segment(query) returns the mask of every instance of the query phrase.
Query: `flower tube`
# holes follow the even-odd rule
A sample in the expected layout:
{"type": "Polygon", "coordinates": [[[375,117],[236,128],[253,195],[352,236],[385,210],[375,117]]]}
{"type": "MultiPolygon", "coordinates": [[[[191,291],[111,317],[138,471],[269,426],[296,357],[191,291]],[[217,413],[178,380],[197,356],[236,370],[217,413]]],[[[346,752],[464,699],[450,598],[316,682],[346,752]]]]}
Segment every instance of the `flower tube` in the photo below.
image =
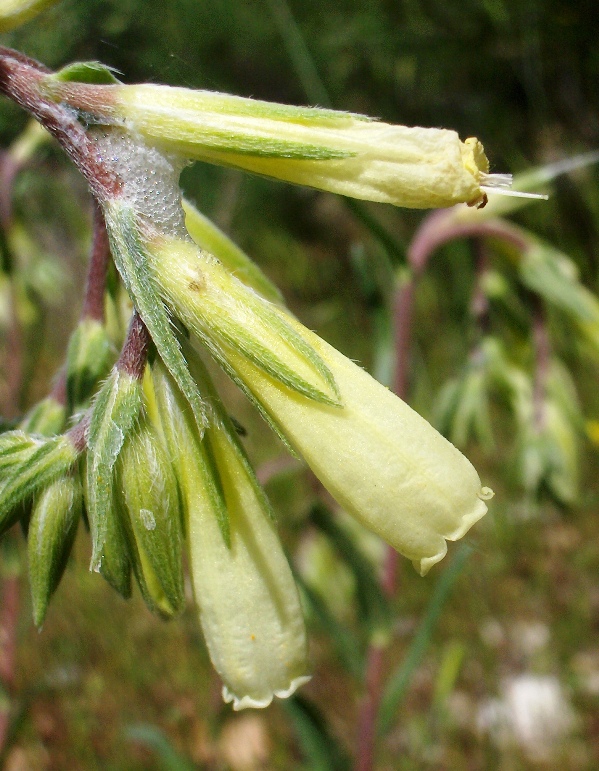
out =
{"type": "Polygon", "coordinates": [[[422,576],[447,553],[446,540],[460,539],[487,510],[484,500],[493,494],[484,487],[471,463],[424,419],[371,376],[283,311],[262,299],[230,275],[226,283],[226,298],[219,302],[224,269],[220,263],[191,244],[174,239],[160,239],[148,244],[152,270],[158,287],[167,305],[209,348],[244,389],[287,443],[304,457],[323,484],[348,512],[414,562],[422,576]],[[263,348],[258,338],[251,346],[239,344],[234,335],[244,338],[246,327],[254,335],[264,335],[279,364],[272,367],[270,355],[263,363],[255,352],[263,348]],[[311,355],[299,357],[285,331],[288,327],[311,355]],[[294,387],[293,381],[283,375],[299,366],[298,378],[314,387],[312,395],[307,387],[294,387]],[[321,398],[327,386],[336,399],[321,398]],[[273,313],[286,323],[270,324],[273,313]]]}
{"type": "Polygon", "coordinates": [[[484,205],[486,187],[510,187],[510,176],[489,174],[489,164],[479,139],[469,138],[462,142],[454,130],[391,125],[360,115],[316,108],[294,107],[212,92],[147,84],[129,86],[116,83],[108,85],[72,82],[80,71],[72,69],[46,78],[46,90],[55,99],[82,111],[88,120],[101,124],[122,126],[164,151],[185,157],[244,169],[251,172],[356,198],[415,208],[447,207],[463,201],[471,205],[484,205]]]}
{"type": "Polygon", "coordinates": [[[179,482],[186,525],[191,576],[201,625],[213,665],[223,681],[223,697],[236,710],[267,707],[275,696],[286,698],[308,680],[306,633],[297,588],[277,534],[266,497],[259,486],[231,425],[207,379],[206,373],[201,373],[203,392],[208,391],[211,407],[210,420],[202,441],[184,399],[161,363],[157,361],[152,372],[156,404],[155,416],[161,427],[179,482]]]}

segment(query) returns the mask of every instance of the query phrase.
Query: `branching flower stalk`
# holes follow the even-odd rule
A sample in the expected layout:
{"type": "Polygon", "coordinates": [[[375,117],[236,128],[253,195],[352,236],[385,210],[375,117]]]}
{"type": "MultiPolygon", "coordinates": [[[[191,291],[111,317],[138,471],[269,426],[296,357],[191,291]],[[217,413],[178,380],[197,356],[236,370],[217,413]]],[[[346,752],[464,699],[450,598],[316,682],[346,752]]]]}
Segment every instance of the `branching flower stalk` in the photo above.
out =
{"type": "MultiPolygon", "coordinates": [[[[170,618],[183,608],[182,549],[186,542],[200,619],[212,660],[223,681],[223,696],[237,709],[267,706],[274,696],[286,697],[309,678],[304,625],[295,585],[273,526],[269,505],[197,352],[211,356],[246,394],[292,452],[302,456],[341,507],[411,560],[422,576],[447,553],[447,541],[461,538],[485,513],[489,492],[467,459],[407,405],[290,315],[256,269],[229,249],[222,262],[195,244],[188,231],[177,178],[187,158],[199,158],[365,199],[423,208],[463,202],[483,206],[490,188],[510,185],[507,177],[490,175],[482,145],[473,137],[462,143],[454,132],[390,126],[356,115],[275,105],[216,94],[150,86],[123,86],[100,64],[78,64],[56,73],[14,51],[0,48],[0,90],[27,110],[58,140],[84,176],[97,203],[90,275],[82,319],[69,344],[66,372],[68,414],[79,416],[74,429],[46,437],[21,430],[0,435],[0,525],[7,527],[22,516],[21,504],[29,505],[36,536],[30,555],[36,624],[40,624],[62,571],[83,499],[93,538],[91,564],[122,596],[129,596],[133,574],[149,609],[170,618]],[[102,384],[103,368],[91,365],[110,349],[103,312],[107,255],[102,219],[106,227],[111,256],[135,310],[120,357],[102,384]]],[[[434,234],[422,252],[411,255],[416,275],[436,242],[434,234]]]]}

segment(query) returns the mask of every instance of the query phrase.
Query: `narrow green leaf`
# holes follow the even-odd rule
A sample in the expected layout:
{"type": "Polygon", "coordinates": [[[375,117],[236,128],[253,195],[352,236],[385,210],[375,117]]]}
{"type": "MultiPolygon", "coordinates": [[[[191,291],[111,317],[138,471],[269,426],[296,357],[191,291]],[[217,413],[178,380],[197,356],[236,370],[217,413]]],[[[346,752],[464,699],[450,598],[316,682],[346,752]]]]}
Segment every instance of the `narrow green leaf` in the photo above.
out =
{"type": "Polygon", "coordinates": [[[40,440],[34,450],[28,453],[20,462],[12,466],[10,471],[4,478],[0,487],[0,533],[13,524],[20,512],[19,506],[30,497],[69,470],[77,462],[78,453],[67,436],[62,435],[44,440],[40,440]]]}
{"type": "Polygon", "coordinates": [[[154,752],[158,756],[160,763],[160,769],[163,771],[199,771],[200,767],[188,761],[177,752],[166,735],[157,727],[147,724],[139,724],[130,726],[125,729],[125,735],[128,740],[139,744],[154,752]]]}
{"type": "Polygon", "coordinates": [[[187,477],[192,469],[203,479],[203,488],[210,501],[210,509],[215,513],[225,543],[230,547],[230,537],[229,518],[222,487],[216,464],[209,447],[204,444],[194,421],[190,420],[184,397],[161,361],[157,359],[152,366],[152,380],[157,409],[155,419],[164,436],[166,445],[179,485],[182,490],[181,498],[186,499],[185,488],[194,489],[194,481],[187,477]]]}
{"type": "Polygon", "coordinates": [[[248,156],[264,158],[322,161],[336,160],[354,157],[358,153],[327,146],[281,139],[277,140],[270,137],[260,135],[253,137],[247,132],[237,132],[226,129],[220,129],[213,125],[206,127],[200,124],[194,124],[187,141],[185,137],[187,126],[181,125],[180,137],[175,143],[180,154],[188,157],[209,156],[212,150],[226,162],[228,156],[248,156]]]}
{"type": "Polygon", "coordinates": [[[82,511],[82,490],[78,472],[57,479],[47,487],[35,501],[29,526],[27,542],[28,548],[29,576],[32,598],[34,622],[39,628],[43,622],[49,602],[60,581],[75,538],[77,527],[82,511]]]}
{"type": "Polygon", "coordinates": [[[310,343],[305,329],[286,312],[249,289],[212,256],[198,249],[195,244],[177,237],[154,242],[149,253],[158,289],[167,304],[186,327],[205,344],[214,356],[226,359],[228,350],[236,351],[277,380],[312,400],[339,407],[339,391],[330,370],[310,343]]]}
{"type": "Polygon", "coordinates": [[[582,323],[599,325],[599,299],[579,282],[577,269],[572,260],[552,247],[536,241],[532,248],[525,253],[519,265],[521,279],[528,288],[538,293],[548,301],[582,323]]]}
{"type": "Polygon", "coordinates": [[[315,621],[323,630],[333,645],[343,666],[360,682],[363,678],[364,666],[363,644],[351,631],[348,627],[337,620],[320,594],[310,587],[299,574],[294,573],[295,580],[305,600],[308,610],[313,616],[315,621]]]}
{"type": "Polygon", "coordinates": [[[397,711],[406,693],[413,675],[423,658],[430,643],[435,625],[458,577],[461,572],[472,549],[467,544],[460,544],[450,562],[438,579],[428,604],[425,615],[421,622],[408,651],[401,664],[389,679],[385,688],[378,713],[378,728],[380,733],[386,733],[391,726],[397,711]]]}
{"type": "Polygon", "coordinates": [[[46,397],[39,402],[29,411],[20,424],[21,429],[30,433],[46,436],[50,436],[58,434],[62,431],[65,425],[67,414],[65,406],[50,395],[46,397]]]}
{"type": "Polygon", "coordinates": [[[50,90],[52,82],[76,82],[99,85],[112,85],[120,83],[114,73],[119,72],[116,69],[103,64],[97,61],[89,61],[87,62],[75,62],[63,68],[48,76],[44,80],[45,84],[49,84],[50,90]]]}
{"type": "Polygon", "coordinates": [[[200,212],[190,201],[183,199],[183,206],[185,213],[185,225],[190,235],[197,245],[209,252],[219,259],[223,265],[245,284],[256,291],[271,302],[283,305],[283,297],[278,289],[252,260],[208,218],[200,212]]]}
{"type": "Polygon", "coordinates": [[[436,677],[434,689],[433,704],[436,709],[442,708],[446,701],[453,691],[458,677],[467,654],[467,648],[465,644],[458,640],[453,640],[445,647],[442,660],[436,677]]]}
{"type": "Polygon", "coordinates": [[[237,459],[244,471],[264,512],[274,521],[275,517],[271,504],[262,486],[257,479],[254,469],[239,438],[239,433],[235,424],[229,415],[220,398],[206,367],[198,354],[189,343],[184,343],[184,350],[190,366],[190,370],[210,405],[213,431],[219,432],[224,431],[230,444],[234,447],[237,459]]]}
{"type": "Polygon", "coordinates": [[[105,326],[95,319],[87,318],[80,322],[70,338],[67,353],[67,393],[71,412],[77,412],[85,405],[99,382],[108,373],[111,350],[111,344],[105,326]]]}
{"type": "Polygon", "coordinates": [[[276,422],[272,416],[265,410],[263,406],[256,397],[239,376],[235,370],[228,362],[224,354],[219,347],[211,345],[204,340],[204,346],[215,360],[256,409],[267,424],[278,437],[281,442],[289,453],[296,458],[300,457],[296,451],[291,445],[287,439],[284,431],[276,422]]]}
{"type": "Polygon", "coordinates": [[[87,507],[92,539],[92,554],[91,569],[100,570],[102,562],[102,552],[113,507],[114,467],[126,437],[137,421],[142,403],[142,391],[141,382],[120,371],[115,366],[94,401],[88,437],[87,470],[87,507]]]}
{"type": "Polygon", "coordinates": [[[123,519],[129,541],[134,570],[144,599],[151,610],[167,618],[182,610],[184,603],[182,560],[182,531],[176,480],[158,435],[148,420],[144,419],[136,429],[130,433],[119,456],[118,467],[118,488],[123,507],[123,519]]]}
{"type": "MultiPolygon", "coordinates": [[[[0,434],[0,471],[4,472],[3,476],[11,472],[12,468],[29,458],[40,446],[43,442],[39,436],[34,436],[20,428],[12,430],[0,434]]],[[[4,484],[5,479],[3,479],[0,486],[4,484]]]]}
{"type": "Polygon", "coordinates": [[[161,357],[192,409],[200,432],[204,429],[206,421],[204,406],[198,389],[190,374],[172,327],[170,317],[157,292],[152,274],[150,261],[137,226],[134,208],[118,199],[107,202],[105,209],[105,217],[114,261],[141,317],[144,322],[161,357]]]}
{"type": "Polygon", "coordinates": [[[322,504],[318,504],[310,511],[310,519],[320,531],[324,533],[355,576],[356,596],[360,618],[368,630],[370,639],[380,645],[383,641],[388,641],[391,629],[391,610],[375,574],[374,568],[357,547],[348,532],[336,523],[328,510],[322,504]]]}
{"type": "Polygon", "coordinates": [[[307,762],[306,768],[312,771],[350,771],[350,761],[343,749],[327,729],[326,719],[311,702],[300,696],[295,696],[283,702],[284,707],[290,716],[307,762]]]}
{"type": "Polygon", "coordinates": [[[101,563],[99,569],[100,574],[117,593],[125,599],[130,599],[132,592],[132,583],[131,579],[132,567],[132,560],[129,546],[118,504],[118,491],[112,486],[109,512],[104,524],[104,540],[102,550],[101,563]]]}

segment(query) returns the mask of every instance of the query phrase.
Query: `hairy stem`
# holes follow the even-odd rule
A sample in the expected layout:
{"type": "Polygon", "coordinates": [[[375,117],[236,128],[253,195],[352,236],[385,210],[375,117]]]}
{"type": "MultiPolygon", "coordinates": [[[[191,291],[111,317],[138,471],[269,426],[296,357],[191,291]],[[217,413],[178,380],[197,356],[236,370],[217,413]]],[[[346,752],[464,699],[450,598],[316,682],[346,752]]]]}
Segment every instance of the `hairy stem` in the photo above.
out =
{"type": "Polygon", "coordinates": [[[92,243],[85,294],[81,318],[87,318],[104,322],[104,299],[107,275],[110,259],[110,251],[104,216],[98,203],[94,198],[93,203],[93,230],[92,243]]]}
{"type": "MultiPolygon", "coordinates": [[[[151,339],[146,327],[138,313],[134,311],[129,327],[127,335],[118,360],[115,366],[122,372],[138,379],[143,377],[147,361],[151,339]]],[[[78,423],[68,432],[69,439],[77,451],[83,452],[87,445],[87,435],[93,408],[89,408],[78,423]]]]}
{"type": "Polygon", "coordinates": [[[151,338],[147,329],[144,323],[136,310],[135,310],[131,319],[127,335],[118,360],[116,364],[117,369],[129,375],[134,378],[141,379],[144,373],[148,355],[151,338]]]}
{"type": "Polygon", "coordinates": [[[0,91],[18,104],[43,125],[55,138],[71,158],[86,179],[94,196],[100,200],[117,196],[120,190],[120,181],[113,171],[104,164],[98,154],[94,141],[79,122],[76,115],[72,110],[45,97],[42,88],[43,79],[52,72],[43,65],[11,49],[0,46],[0,91]]]}

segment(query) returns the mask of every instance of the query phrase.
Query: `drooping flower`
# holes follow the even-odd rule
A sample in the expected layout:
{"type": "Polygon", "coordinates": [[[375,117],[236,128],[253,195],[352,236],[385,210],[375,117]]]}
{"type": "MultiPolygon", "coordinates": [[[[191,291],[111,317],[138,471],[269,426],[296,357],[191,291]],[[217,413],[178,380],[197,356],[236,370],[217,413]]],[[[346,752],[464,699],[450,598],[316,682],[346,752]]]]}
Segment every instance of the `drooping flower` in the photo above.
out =
{"type": "Polygon", "coordinates": [[[155,419],[160,424],[179,482],[186,530],[193,587],[202,628],[213,664],[223,681],[223,698],[236,709],[269,706],[274,696],[287,697],[309,679],[306,634],[297,588],[278,537],[268,502],[255,477],[230,421],[209,381],[207,374],[197,361],[194,370],[210,405],[210,418],[203,439],[189,413],[185,400],[161,363],[157,361],[152,374],[156,406],[155,419]]]}
{"type": "Polygon", "coordinates": [[[305,459],[324,485],[345,509],[413,562],[422,575],[446,554],[446,540],[458,540],[488,510],[484,501],[493,494],[483,486],[471,463],[423,418],[364,371],[286,313],[258,297],[227,272],[220,263],[190,243],[169,239],[151,243],[152,270],[165,302],[185,324],[210,349],[261,410],[281,436],[305,459]],[[297,373],[302,382],[298,387],[286,377],[287,370],[297,373]],[[300,352],[296,340],[300,340],[304,350],[300,352]]]}
{"type": "MultiPolygon", "coordinates": [[[[196,416],[186,413],[186,438],[168,438],[170,455],[176,460],[186,513],[190,559],[200,618],[213,661],[236,708],[266,705],[274,695],[288,695],[306,677],[304,635],[289,569],[265,514],[258,489],[243,460],[243,454],[211,412],[210,400],[189,371],[189,359],[171,322],[173,317],[181,322],[246,393],[285,442],[305,458],[326,487],[349,512],[412,560],[422,575],[446,553],[446,540],[459,539],[486,511],[485,499],[491,496],[466,458],[414,411],[358,367],[296,321],[290,314],[238,280],[220,261],[194,244],[186,231],[177,182],[179,163],[121,128],[104,127],[95,133],[98,152],[114,163],[121,180],[119,194],[103,203],[114,260],[168,371],[196,416]],[[264,676],[265,662],[273,658],[273,646],[278,651],[271,681],[264,676]],[[283,607],[298,611],[280,615],[283,607]]],[[[174,415],[162,422],[166,438],[177,424],[174,415]]],[[[169,416],[167,399],[158,412],[169,416]]]]}

